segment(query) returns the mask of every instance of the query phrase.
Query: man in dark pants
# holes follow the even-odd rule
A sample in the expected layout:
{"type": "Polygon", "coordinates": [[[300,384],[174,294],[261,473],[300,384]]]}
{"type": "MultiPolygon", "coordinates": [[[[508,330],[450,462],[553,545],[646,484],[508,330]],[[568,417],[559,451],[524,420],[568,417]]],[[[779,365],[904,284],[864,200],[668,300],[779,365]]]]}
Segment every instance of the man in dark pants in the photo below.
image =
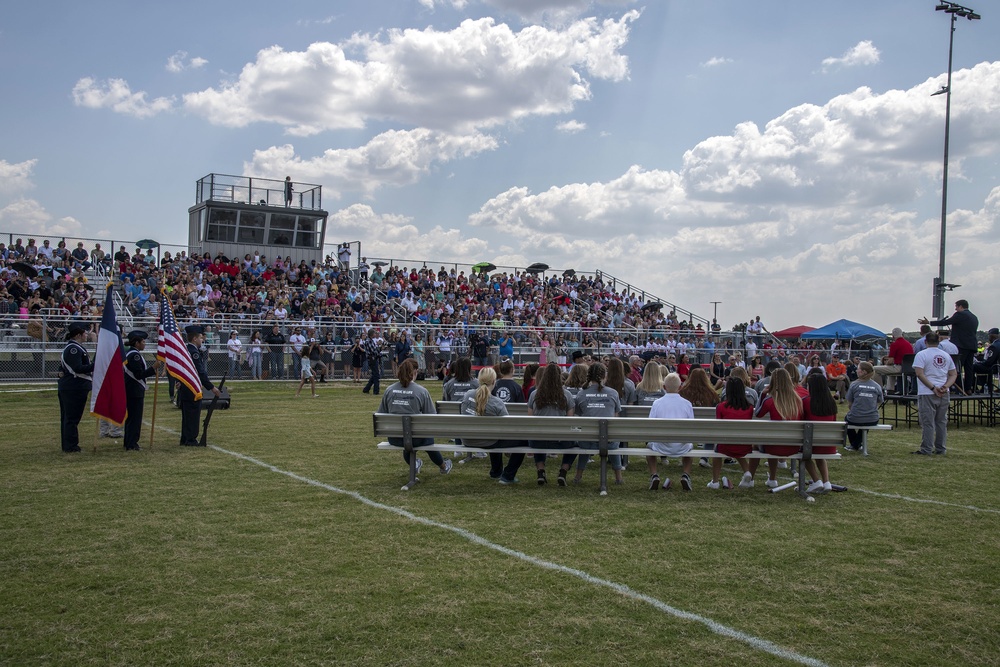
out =
{"type": "Polygon", "coordinates": [[[147,387],[146,379],[155,375],[162,362],[158,360],[154,362],[154,366],[148,367],[142,355],[148,335],[144,330],[134,330],[127,335],[127,344],[130,348],[125,357],[124,367],[127,417],[124,426],[124,450],[137,451],[141,449],[139,443],[144,407],[144,398],[147,387]]]}
{"type": "Polygon", "coordinates": [[[967,393],[975,393],[975,375],[973,367],[978,345],[976,336],[979,324],[978,318],[968,310],[969,305],[967,300],[962,299],[955,302],[955,313],[950,317],[930,322],[926,317],[917,321],[921,324],[928,324],[932,326],[951,326],[951,341],[959,349],[959,366],[961,370],[959,381],[967,393]]]}
{"type": "Polygon", "coordinates": [[[61,355],[61,366],[58,382],[58,395],[60,410],[61,438],[62,452],[67,453],[80,452],[78,427],[85,409],[88,397],[92,387],[92,375],[94,367],[86,350],[81,345],[86,329],[78,324],[71,324],[66,335],[67,343],[61,355]]]}
{"type": "MultiPolygon", "coordinates": [[[[181,382],[178,388],[179,401],[182,413],[182,420],[180,442],[181,446],[201,446],[198,439],[200,426],[201,401],[181,382]]],[[[207,362],[200,348],[204,340],[204,327],[197,325],[191,325],[184,328],[187,335],[187,348],[203,388],[211,391],[215,396],[219,396],[220,392],[211,382],[208,376],[207,362]]]]}
{"type": "Polygon", "coordinates": [[[374,328],[368,330],[367,337],[362,346],[368,361],[370,373],[370,378],[362,392],[367,394],[373,387],[375,396],[380,394],[380,383],[382,359],[381,360],[382,346],[382,341],[376,337],[376,333],[374,328]]]}
{"type": "Polygon", "coordinates": [[[269,375],[270,379],[283,379],[284,373],[284,366],[283,361],[285,341],[284,335],[280,331],[279,327],[276,323],[272,328],[272,331],[265,336],[264,342],[268,344],[269,358],[269,375]]]}

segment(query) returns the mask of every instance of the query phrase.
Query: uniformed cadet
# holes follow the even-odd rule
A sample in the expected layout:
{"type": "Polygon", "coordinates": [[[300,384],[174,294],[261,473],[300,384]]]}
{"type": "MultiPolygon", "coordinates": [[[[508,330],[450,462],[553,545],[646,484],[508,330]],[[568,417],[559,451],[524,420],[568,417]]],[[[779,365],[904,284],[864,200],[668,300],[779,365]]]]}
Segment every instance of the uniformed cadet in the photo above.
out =
{"type": "Polygon", "coordinates": [[[87,352],[81,344],[87,329],[78,324],[71,324],[66,335],[67,343],[61,355],[61,365],[58,382],[58,394],[61,422],[61,441],[62,451],[66,453],[80,452],[78,427],[85,409],[92,386],[92,375],[94,367],[87,352]]]}
{"type": "MultiPolygon", "coordinates": [[[[201,401],[195,399],[195,395],[182,383],[178,383],[178,399],[182,413],[182,420],[180,444],[184,446],[200,446],[198,439],[200,427],[201,401]]],[[[200,348],[204,340],[204,327],[197,325],[190,325],[184,328],[187,336],[187,347],[200,380],[203,390],[210,390],[215,396],[219,396],[220,392],[209,379],[207,365],[207,360],[200,348]]]]}
{"type": "Polygon", "coordinates": [[[162,362],[157,359],[152,367],[148,367],[142,355],[148,336],[147,332],[140,330],[134,330],[127,335],[127,344],[130,349],[126,354],[124,367],[127,415],[124,425],[124,449],[137,451],[141,449],[139,443],[143,414],[145,393],[147,388],[146,379],[155,375],[162,362]]]}

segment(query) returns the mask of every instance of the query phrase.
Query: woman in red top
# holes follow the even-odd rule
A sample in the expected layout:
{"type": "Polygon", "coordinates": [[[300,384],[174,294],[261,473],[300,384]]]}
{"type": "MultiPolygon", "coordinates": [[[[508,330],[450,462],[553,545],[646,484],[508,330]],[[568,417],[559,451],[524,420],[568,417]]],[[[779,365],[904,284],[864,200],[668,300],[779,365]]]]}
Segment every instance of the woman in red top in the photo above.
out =
{"type": "MultiPolygon", "coordinates": [[[[731,374],[726,383],[726,400],[716,405],[716,419],[753,419],[753,407],[747,399],[743,379],[731,374]]],[[[742,488],[749,488],[753,486],[753,473],[750,468],[750,464],[744,457],[752,451],[751,445],[733,444],[717,444],[715,450],[737,460],[743,472],[743,479],[738,485],[742,488]]],[[[717,457],[712,459],[712,471],[713,479],[708,488],[719,488],[720,476],[723,460],[717,457]]],[[[722,478],[722,488],[732,488],[726,478],[722,478]]],[[[756,462],[752,462],[755,468],[756,462]]]]}
{"type": "MultiPolygon", "coordinates": [[[[758,406],[755,412],[756,417],[768,416],[773,420],[786,420],[793,421],[802,420],[804,415],[802,405],[802,400],[796,392],[788,372],[781,368],[773,371],[770,383],[763,389],[758,406]]],[[[801,447],[792,445],[764,445],[765,453],[781,456],[790,456],[798,453],[801,447]]],[[[778,459],[768,459],[768,478],[766,485],[770,488],[778,487],[776,474],[778,459]]]]}
{"type": "Polygon", "coordinates": [[[691,365],[686,354],[681,354],[678,361],[676,371],[682,381],[687,381],[691,369],[691,365]]]}
{"type": "MultiPolygon", "coordinates": [[[[814,373],[807,376],[806,381],[809,394],[803,401],[804,418],[809,421],[836,421],[837,415],[837,405],[830,392],[826,379],[820,373],[814,373]]],[[[806,462],[806,467],[813,481],[807,489],[809,493],[819,492],[824,493],[833,490],[829,479],[828,462],[824,460],[806,462]]],[[[837,448],[833,446],[823,446],[812,449],[815,454],[832,454],[837,453],[837,448]]]]}

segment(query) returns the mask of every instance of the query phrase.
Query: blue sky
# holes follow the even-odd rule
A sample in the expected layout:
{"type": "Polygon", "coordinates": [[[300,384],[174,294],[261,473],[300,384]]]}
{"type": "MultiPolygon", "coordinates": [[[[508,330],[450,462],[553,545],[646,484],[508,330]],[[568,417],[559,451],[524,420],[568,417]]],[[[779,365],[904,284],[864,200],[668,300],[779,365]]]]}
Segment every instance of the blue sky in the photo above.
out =
{"type": "MultiPolygon", "coordinates": [[[[5,3],[0,10],[0,73],[6,94],[0,118],[0,231],[109,238],[149,238],[183,244],[195,180],[213,171],[321,183],[331,219],[328,243],[360,239],[368,256],[523,265],[535,261],[586,271],[601,269],[706,316],[719,300],[719,320],[726,326],[758,314],[772,329],[801,323],[818,326],[843,316],[888,329],[929,313],[931,279],[937,274],[944,96],[932,97],[947,69],[948,19],[929,2],[802,2],[573,0],[347,0],[339,2],[239,3],[5,3]]],[[[947,278],[964,286],[948,297],[969,299],[984,328],[1000,324],[995,288],[1000,280],[1000,42],[991,6],[981,6],[982,21],[959,21],[955,49],[947,278]]]]}

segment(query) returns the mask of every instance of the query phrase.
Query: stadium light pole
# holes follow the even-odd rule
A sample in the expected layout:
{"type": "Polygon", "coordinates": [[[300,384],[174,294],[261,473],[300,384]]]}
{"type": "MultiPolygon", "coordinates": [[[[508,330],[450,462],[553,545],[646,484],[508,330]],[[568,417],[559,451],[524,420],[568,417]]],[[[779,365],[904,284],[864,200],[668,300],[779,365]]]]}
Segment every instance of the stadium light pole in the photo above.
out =
{"type": "Polygon", "coordinates": [[[722,303],[721,301],[711,301],[710,303],[712,304],[714,308],[713,315],[713,320],[717,321],[717,311],[718,305],[722,303]]]}
{"type": "Polygon", "coordinates": [[[950,1],[942,1],[935,7],[935,11],[943,11],[950,15],[948,69],[947,84],[931,96],[945,94],[946,102],[943,172],[941,221],[939,259],[939,274],[934,280],[932,310],[934,319],[939,319],[945,315],[944,298],[945,292],[959,286],[950,284],[945,281],[946,236],[947,214],[947,195],[949,160],[950,118],[952,83],[953,44],[957,18],[962,17],[972,21],[982,18],[971,9],[950,1]]]}

